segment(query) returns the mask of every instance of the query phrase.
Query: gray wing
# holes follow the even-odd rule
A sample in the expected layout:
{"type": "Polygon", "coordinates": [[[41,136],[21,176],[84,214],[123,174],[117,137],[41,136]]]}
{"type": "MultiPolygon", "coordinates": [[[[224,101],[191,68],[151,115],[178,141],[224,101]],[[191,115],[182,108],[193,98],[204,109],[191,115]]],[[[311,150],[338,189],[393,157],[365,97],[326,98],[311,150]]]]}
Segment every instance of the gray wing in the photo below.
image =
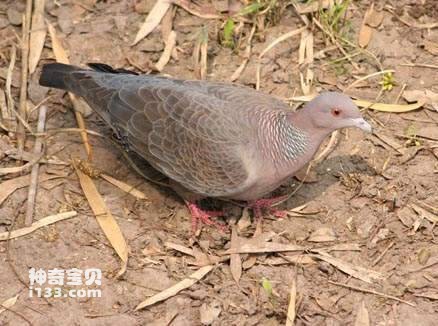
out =
{"type": "Polygon", "coordinates": [[[185,85],[192,87],[205,94],[229,102],[238,109],[249,110],[253,112],[260,110],[273,110],[277,109],[286,111],[291,110],[289,106],[278,98],[272,96],[245,86],[219,82],[210,82],[195,80],[190,81],[184,81],[185,85]]]}
{"type": "Polygon", "coordinates": [[[231,86],[226,84],[191,81],[182,81],[150,76],[119,75],[82,70],[73,74],[70,89],[82,96],[112,127],[121,138],[122,143],[148,161],[151,165],[189,190],[204,195],[216,197],[228,196],[242,191],[249,175],[242,159],[242,150],[256,145],[257,127],[252,116],[257,110],[276,107],[287,108],[285,104],[276,99],[248,88],[231,86]]]}

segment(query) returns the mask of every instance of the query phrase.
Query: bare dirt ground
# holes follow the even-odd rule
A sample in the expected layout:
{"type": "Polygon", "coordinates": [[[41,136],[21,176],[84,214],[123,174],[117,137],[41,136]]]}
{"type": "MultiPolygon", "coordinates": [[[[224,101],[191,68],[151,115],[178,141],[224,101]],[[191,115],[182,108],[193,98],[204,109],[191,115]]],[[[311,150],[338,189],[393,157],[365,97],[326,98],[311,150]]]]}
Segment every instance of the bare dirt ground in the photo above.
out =
{"type": "MultiPolygon", "coordinates": [[[[168,243],[178,244],[212,258],[231,247],[231,235],[210,227],[204,228],[196,241],[191,240],[190,219],[184,204],[174,193],[149,183],[132,170],[119,149],[106,137],[90,136],[94,166],[112,177],[135,186],[147,196],[147,200],[139,200],[100,178],[93,180],[116,220],[129,246],[129,261],[126,273],[117,279],[120,260],[96,221],[70,162],[71,158],[87,158],[78,132],[53,132],[44,137],[45,158],[56,158],[68,165],[40,163],[40,177],[59,176],[39,184],[35,206],[34,221],[63,211],[76,210],[76,217],[50,225],[10,241],[0,241],[0,303],[17,295],[18,301],[4,312],[0,306],[0,325],[265,325],[285,325],[292,284],[296,285],[295,325],[438,325],[438,248],[436,223],[438,219],[438,27],[438,9],[436,0],[377,1],[376,8],[383,16],[383,21],[375,26],[366,53],[339,41],[340,33],[333,36],[351,57],[350,62],[311,18],[323,23],[324,16],[315,12],[306,15],[313,38],[313,63],[299,63],[300,34],[277,44],[261,58],[260,90],[285,98],[303,95],[299,73],[313,72],[312,90],[345,90],[347,94],[365,100],[406,105],[405,96],[411,90],[428,91],[425,104],[419,109],[403,113],[364,109],[365,118],[374,126],[374,134],[365,134],[359,130],[344,130],[337,135],[334,150],[312,170],[305,184],[295,179],[277,191],[283,194],[297,192],[280,208],[289,209],[306,204],[304,211],[316,213],[282,219],[266,217],[261,228],[271,242],[256,241],[266,251],[268,243],[303,246],[305,251],[232,255],[233,275],[228,260],[216,264],[204,278],[176,295],[138,311],[133,310],[141,301],[175,284],[209,263],[169,248],[168,243]],[[103,274],[101,298],[29,298],[28,270],[32,267],[45,269],[100,268],[103,274]],[[393,79],[381,86],[382,74],[352,84],[355,80],[384,69],[394,70],[393,79]],[[243,261],[243,270],[238,285],[234,279],[240,270],[238,261],[243,261]]],[[[55,27],[72,63],[99,62],[148,73],[161,56],[165,44],[160,26],[134,46],[130,45],[155,1],[46,0],[45,17],[55,27]]],[[[224,19],[200,18],[175,5],[175,16],[166,18],[177,35],[174,55],[164,67],[162,74],[185,79],[199,78],[201,68],[192,60],[203,31],[208,34],[206,79],[227,81],[245,58],[245,49],[253,22],[259,20],[251,45],[252,52],[246,67],[235,82],[252,87],[256,86],[257,58],[264,49],[281,35],[305,25],[291,4],[274,17],[255,18],[249,15],[245,24],[234,23],[234,49],[224,46],[224,19]]],[[[77,127],[69,98],[63,92],[44,89],[36,84],[42,64],[53,61],[52,43],[48,35],[36,73],[29,76],[28,96],[30,110],[48,96],[47,130],[77,127]]],[[[0,88],[6,90],[6,77],[13,47],[21,36],[21,14],[25,9],[25,1],[2,0],[0,6],[0,88]]],[[[0,233],[24,227],[28,191],[26,185],[3,198],[5,182],[19,178],[19,173],[3,173],[0,177],[0,233]]],[[[351,1],[344,22],[339,24],[343,37],[356,44],[365,13],[371,1],[351,1]]],[[[0,168],[20,166],[9,150],[17,147],[14,135],[0,130],[0,168]]],[[[109,136],[110,132],[94,113],[86,118],[87,129],[109,136]]],[[[19,52],[12,80],[12,94],[18,106],[21,60],[19,52]]],[[[238,233],[242,243],[253,236],[257,225],[254,221],[250,226],[241,224],[238,233]]],[[[226,203],[227,214],[236,220],[243,214],[240,208],[226,203]]],[[[37,109],[29,113],[29,125],[36,129],[37,109]]],[[[28,134],[25,150],[32,153],[35,138],[28,134]]],[[[213,0],[217,8],[227,8],[227,2],[213,0]]]]}

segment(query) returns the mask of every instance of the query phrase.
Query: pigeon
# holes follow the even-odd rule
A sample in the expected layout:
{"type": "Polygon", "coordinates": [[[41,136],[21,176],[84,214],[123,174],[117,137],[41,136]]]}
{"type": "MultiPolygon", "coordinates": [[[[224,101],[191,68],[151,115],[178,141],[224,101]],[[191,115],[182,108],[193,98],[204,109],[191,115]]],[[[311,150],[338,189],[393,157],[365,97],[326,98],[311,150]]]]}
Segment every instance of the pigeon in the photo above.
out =
{"type": "Polygon", "coordinates": [[[270,193],[291,177],[310,161],[325,138],[336,129],[356,127],[371,133],[371,125],[364,120],[358,108],[348,96],[337,92],[324,92],[294,112],[288,105],[279,99],[248,87],[218,82],[199,80],[182,80],[153,75],[140,75],[124,69],[114,69],[108,65],[96,63],[88,64],[91,69],[58,63],[50,63],[43,66],[39,81],[40,85],[65,90],[83,98],[111,128],[123,148],[145,161],[169,180],[171,186],[184,200],[192,216],[192,226],[195,230],[199,221],[210,225],[215,223],[210,218],[221,213],[203,210],[198,201],[208,197],[226,200],[244,201],[257,212],[275,202],[263,197],[270,193]]]}

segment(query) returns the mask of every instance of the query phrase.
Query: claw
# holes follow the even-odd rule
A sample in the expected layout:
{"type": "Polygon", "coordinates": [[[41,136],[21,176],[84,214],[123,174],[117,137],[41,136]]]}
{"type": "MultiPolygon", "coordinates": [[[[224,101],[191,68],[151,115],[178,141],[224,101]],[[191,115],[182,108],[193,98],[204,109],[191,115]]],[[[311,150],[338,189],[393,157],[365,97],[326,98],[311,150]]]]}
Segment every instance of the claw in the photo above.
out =
{"type": "Polygon", "coordinates": [[[270,214],[278,218],[284,218],[288,216],[287,211],[279,210],[273,207],[272,206],[282,201],[288,197],[286,196],[279,196],[281,197],[277,197],[268,199],[259,199],[253,202],[249,203],[249,208],[253,209],[255,217],[258,219],[262,218],[263,214],[262,215],[262,210],[267,210],[269,214],[270,214]]]}
{"type": "Polygon", "coordinates": [[[206,211],[200,208],[197,204],[185,201],[190,212],[192,219],[192,231],[195,235],[198,229],[198,225],[199,221],[204,224],[213,226],[217,227],[220,231],[225,232],[226,230],[226,226],[212,220],[211,221],[211,217],[217,217],[225,215],[223,211],[206,211]]]}

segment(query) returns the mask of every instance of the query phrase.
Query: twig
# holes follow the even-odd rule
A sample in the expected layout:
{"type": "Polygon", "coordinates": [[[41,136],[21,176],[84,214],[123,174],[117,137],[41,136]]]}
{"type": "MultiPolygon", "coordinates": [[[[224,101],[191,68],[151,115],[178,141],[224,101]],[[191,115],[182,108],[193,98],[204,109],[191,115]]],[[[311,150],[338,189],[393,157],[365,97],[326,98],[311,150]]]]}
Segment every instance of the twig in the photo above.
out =
{"type": "Polygon", "coordinates": [[[400,64],[401,66],[418,67],[429,68],[434,69],[438,69],[438,65],[427,64],[421,63],[403,63],[405,64],[400,64]]]}
{"type": "MultiPolygon", "coordinates": [[[[7,174],[20,173],[27,171],[34,165],[38,162],[39,162],[42,156],[42,155],[39,156],[32,159],[32,160],[25,164],[20,166],[10,167],[0,168],[0,176],[3,175],[7,174]]],[[[23,153],[23,151],[17,150],[18,154],[23,153]]]]}
{"type": "Polygon", "coordinates": [[[48,129],[44,132],[40,133],[33,133],[33,135],[38,137],[41,136],[45,136],[58,133],[64,133],[77,132],[81,133],[85,132],[88,134],[95,136],[102,137],[106,137],[106,136],[98,132],[91,130],[87,129],[73,128],[54,128],[52,129],[48,129]]]}
{"type": "Polygon", "coordinates": [[[378,75],[389,73],[393,73],[396,71],[392,70],[380,70],[382,71],[375,72],[360,78],[356,80],[345,88],[343,91],[344,92],[349,89],[361,82],[372,77],[374,77],[378,75]]]}
{"type": "MultiPolygon", "coordinates": [[[[26,104],[27,100],[27,93],[28,71],[29,44],[30,26],[32,10],[32,0],[26,0],[26,9],[25,14],[23,18],[22,33],[21,52],[21,80],[19,109],[18,110],[19,116],[25,120],[26,120],[27,112],[26,104]]],[[[24,150],[25,137],[26,135],[24,130],[25,126],[22,120],[20,120],[21,124],[18,124],[17,129],[17,146],[19,150],[24,150]]]]}
{"type": "MultiPolygon", "coordinates": [[[[28,123],[27,124],[25,116],[22,116],[21,113],[17,112],[14,107],[15,106],[11,106],[10,109],[15,115],[16,117],[21,123],[24,127],[26,129],[30,132],[29,133],[33,135],[33,133],[32,129],[28,123]]],[[[18,134],[18,131],[17,132],[18,134]]]]}
{"type": "Polygon", "coordinates": [[[435,262],[432,262],[426,265],[420,267],[416,269],[410,270],[403,273],[402,275],[406,275],[412,273],[418,272],[433,266],[438,264],[438,261],[433,261],[435,262]]]}
{"type": "Polygon", "coordinates": [[[398,104],[399,101],[404,91],[407,86],[407,85],[405,82],[402,86],[402,87],[398,95],[397,96],[395,101],[394,104],[398,104]]]}
{"type": "Polygon", "coordinates": [[[372,294],[403,303],[407,304],[411,306],[416,307],[415,303],[409,302],[391,295],[387,295],[387,294],[372,290],[354,286],[346,284],[336,282],[328,280],[328,283],[339,286],[344,287],[349,289],[366,293],[372,294]]]}
{"type": "MultiPolygon", "coordinates": [[[[33,217],[36,194],[37,190],[39,169],[39,164],[37,161],[32,168],[30,178],[30,184],[28,189],[27,210],[26,208],[25,225],[30,226],[33,221],[33,217]]],[[[39,112],[39,116],[37,128],[37,132],[44,132],[47,110],[47,105],[41,105],[39,112]]],[[[41,137],[37,137],[35,141],[34,148],[34,154],[38,156],[41,154],[43,142],[41,137]]]]}
{"type": "MultiPolygon", "coordinates": [[[[372,265],[373,266],[377,265],[384,256],[388,251],[395,243],[392,241],[383,251],[373,262],[372,265]]],[[[382,169],[383,172],[385,169],[385,165],[382,169]]],[[[387,159],[387,161],[385,163],[389,161],[387,159]]]]}
{"type": "MultiPolygon", "coordinates": [[[[362,51],[357,51],[353,53],[346,56],[329,61],[325,62],[322,65],[321,63],[321,67],[323,67],[337,63],[342,62],[340,61],[348,60],[349,57],[350,59],[359,55],[362,54],[362,51]]],[[[335,46],[333,46],[333,49],[337,49],[337,47],[335,46]]],[[[318,52],[316,56],[318,59],[318,52]]],[[[323,49],[322,51],[324,51],[323,49]]]]}

